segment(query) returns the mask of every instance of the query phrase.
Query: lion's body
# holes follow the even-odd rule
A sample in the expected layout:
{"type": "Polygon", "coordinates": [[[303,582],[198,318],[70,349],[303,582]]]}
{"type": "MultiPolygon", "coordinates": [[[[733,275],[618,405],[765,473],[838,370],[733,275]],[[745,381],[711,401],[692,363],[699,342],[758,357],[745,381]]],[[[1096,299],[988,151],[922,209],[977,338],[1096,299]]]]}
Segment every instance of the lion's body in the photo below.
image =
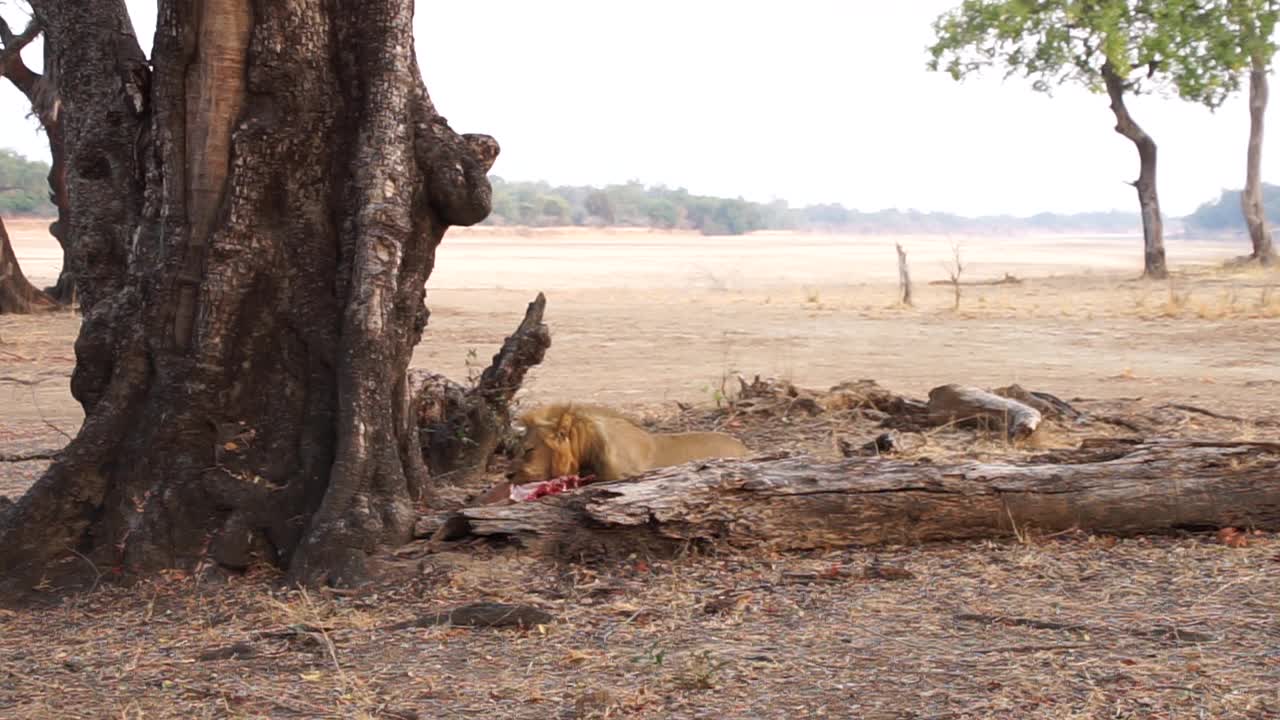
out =
{"type": "MultiPolygon", "coordinates": [[[[544,406],[523,415],[521,421],[525,428],[524,453],[510,479],[515,483],[536,482],[569,475],[594,475],[597,481],[616,481],[655,469],[703,459],[745,456],[749,450],[739,440],[723,432],[650,433],[630,418],[610,408],[592,405],[567,403],[544,406]]],[[[503,483],[485,496],[480,502],[504,500],[509,492],[509,483],[503,483]]]]}

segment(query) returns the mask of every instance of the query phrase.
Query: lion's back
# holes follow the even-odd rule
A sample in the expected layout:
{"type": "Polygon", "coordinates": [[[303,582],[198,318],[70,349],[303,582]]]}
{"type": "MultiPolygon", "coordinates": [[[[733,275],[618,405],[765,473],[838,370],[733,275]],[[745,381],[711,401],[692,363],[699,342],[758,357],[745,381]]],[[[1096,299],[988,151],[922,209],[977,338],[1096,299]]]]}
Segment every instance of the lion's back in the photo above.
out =
{"type": "Polygon", "coordinates": [[[749,453],[747,447],[738,439],[725,433],[715,432],[690,432],[655,436],[654,468],[681,464],[689,461],[717,458],[742,457],[749,453]]]}

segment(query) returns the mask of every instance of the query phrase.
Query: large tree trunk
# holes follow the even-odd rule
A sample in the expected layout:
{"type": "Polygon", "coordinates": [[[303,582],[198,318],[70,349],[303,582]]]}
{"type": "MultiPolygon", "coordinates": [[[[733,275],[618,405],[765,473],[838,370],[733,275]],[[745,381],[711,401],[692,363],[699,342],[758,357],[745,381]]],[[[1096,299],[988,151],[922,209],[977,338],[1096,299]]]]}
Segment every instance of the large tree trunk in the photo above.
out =
{"type": "Polygon", "coordinates": [[[1133,119],[1124,102],[1125,82],[1107,62],[1101,69],[1110,100],[1110,106],[1116,119],[1115,131],[1133,142],[1138,151],[1140,162],[1140,173],[1136,182],[1132,183],[1137,190],[1143,224],[1144,244],[1144,276],[1154,279],[1162,279],[1168,276],[1163,239],[1163,227],[1156,182],[1157,158],[1157,147],[1154,141],[1133,119]]]}
{"type": "Polygon", "coordinates": [[[1265,116],[1269,93],[1266,58],[1256,53],[1251,59],[1249,92],[1250,128],[1247,155],[1247,174],[1242,200],[1243,211],[1252,244],[1251,258],[1269,266],[1276,260],[1270,229],[1267,222],[1262,191],[1261,168],[1265,116]]]}
{"type": "Polygon", "coordinates": [[[420,77],[412,37],[413,0],[297,0],[287,3],[160,0],[151,73],[137,45],[123,0],[33,0],[45,28],[59,82],[73,246],[70,256],[84,316],[71,389],[87,413],[82,430],[52,467],[0,521],[0,572],[32,569],[73,549],[98,563],[132,571],[212,562],[239,568],[258,556],[288,567],[295,579],[339,584],[358,581],[374,548],[408,538],[425,475],[406,377],[410,355],[426,324],[425,284],[446,227],[480,222],[491,209],[487,173],[499,150],[491,137],[455,134],[435,111],[420,77]]]}
{"type": "Polygon", "coordinates": [[[804,457],[747,461],[737,460],[697,463],[651,472],[634,481],[591,485],[573,492],[515,505],[466,508],[448,517],[435,536],[442,541],[470,537],[511,537],[538,550],[559,553],[675,548],[694,542],[804,549],[1013,536],[1031,530],[1050,532],[1074,529],[1124,535],[1229,526],[1280,530],[1280,445],[1265,443],[1132,442],[1105,440],[1086,444],[1080,450],[1036,464],[974,463],[947,465],[932,462],[858,458],[824,466],[804,457]]]}
{"type": "Polygon", "coordinates": [[[55,308],[56,302],[29,282],[21,270],[2,219],[0,219],[0,314],[23,314],[55,308]]]}

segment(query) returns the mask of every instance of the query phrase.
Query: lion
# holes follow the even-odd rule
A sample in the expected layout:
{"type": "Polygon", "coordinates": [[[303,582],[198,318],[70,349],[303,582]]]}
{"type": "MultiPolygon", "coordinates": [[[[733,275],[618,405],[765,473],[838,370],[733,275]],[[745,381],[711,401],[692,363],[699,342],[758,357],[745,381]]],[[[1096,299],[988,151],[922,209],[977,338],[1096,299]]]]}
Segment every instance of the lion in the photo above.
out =
{"type": "Polygon", "coordinates": [[[565,476],[594,475],[597,482],[616,481],[651,470],[703,459],[746,456],[749,451],[743,443],[728,434],[715,432],[651,433],[623,414],[606,407],[576,403],[559,403],[538,408],[522,415],[518,423],[524,427],[522,453],[506,479],[478,500],[478,504],[495,504],[509,499],[511,485],[543,481],[565,476]]]}

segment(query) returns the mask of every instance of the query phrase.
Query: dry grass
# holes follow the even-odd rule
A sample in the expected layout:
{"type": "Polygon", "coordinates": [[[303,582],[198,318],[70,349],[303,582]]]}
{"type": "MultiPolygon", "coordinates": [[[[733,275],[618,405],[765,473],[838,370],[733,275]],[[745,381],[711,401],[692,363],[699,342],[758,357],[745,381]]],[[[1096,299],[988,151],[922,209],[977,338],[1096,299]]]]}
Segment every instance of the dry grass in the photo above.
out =
{"type": "MultiPolygon", "coordinates": [[[[790,554],[711,552],[669,560],[642,556],[611,565],[558,564],[517,549],[484,545],[434,554],[414,544],[385,559],[385,582],[355,596],[284,588],[273,570],[258,569],[241,576],[195,578],[178,572],[128,588],[109,583],[32,607],[0,611],[0,714],[7,718],[489,717],[500,718],[990,718],[1272,718],[1280,711],[1280,601],[1273,590],[1280,575],[1280,538],[1246,532],[1226,544],[1213,535],[1127,539],[1068,533],[1045,538],[1026,530],[1010,540],[790,554]],[[385,629],[400,620],[478,600],[526,603],[551,611],[558,621],[526,630],[385,629]]],[[[835,436],[871,437],[876,421],[858,409],[810,415],[738,415],[706,407],[676,411],[654,406],[647,415],[652,428],[728,427],[757,449],[834,454],[835,436]]],[[[1050,447],[1072,447],[1083,434],[1119,433],[1095,422],[1089,428],[1051,427],[1044,441],[1022,447],[952,427],[924,434],[912,454],[934,457],[1024,457],[1050,447]]],[[[1170,435],[1231,438],[1258,431],[1255,425],[1137,401],[1079,402],[1077,406],[1098,416],[1116,412],[1170,435]]]]}
{"type": "Polygon", "coordinates": [[[644,559],[609,568],[559,567],[509,549],[423,558],[420,567],[362,597],[323,597],[275,588],[265,572],[214,586],[180,575],[126,589],[108,587],[48,609],[2,614],[0,629],[7,650],[0,662],[0,713],[10,718],[407,717],[579,718],[591,717],[1132,718],[1271,718],[1280,712],[1280,607],[1275,596],[1280,540],[1254,535],[1244,548],[1230,548],[1209,537],[1136,539],[1067,535],[1018,543],[967,543],[802,555],[702,556],[672,562],[644,559]],[[533,603],[558,615],[558,622],[528,630],[485,631],[443,627],[382,632],[378,627],[414,614],[479,598],[533,603]],[[247,658],[200,659],[210,650],[239,644],[247,658]],[[907,571],[891,581],[863,569],[872,564],[907,571]],[[970,614],[1023,620],[975,621],[970,614]]]}

